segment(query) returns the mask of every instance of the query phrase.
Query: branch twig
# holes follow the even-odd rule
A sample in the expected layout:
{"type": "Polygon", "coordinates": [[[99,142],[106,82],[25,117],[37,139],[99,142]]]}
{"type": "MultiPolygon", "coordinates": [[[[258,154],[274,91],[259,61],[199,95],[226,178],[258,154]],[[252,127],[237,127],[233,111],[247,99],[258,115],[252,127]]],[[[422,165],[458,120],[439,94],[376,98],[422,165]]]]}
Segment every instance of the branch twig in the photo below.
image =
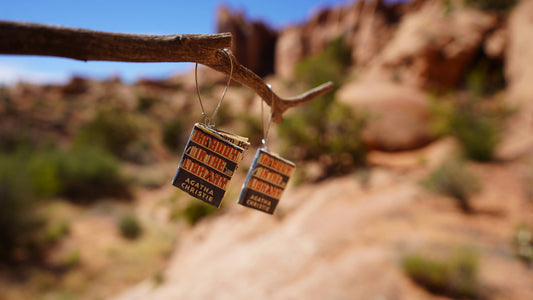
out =
{"type": "MultiPolygon", "coordinates": [[[[113,33],[20,22],[0,21],[0,54],[12,54],[54,56],[63,57],[86,61],[157,62],[196,62],[226,74],[230,73],[230,62],[220,48],[231,48],[231,33],[209,34],[142,35],[136,34],[113,33]]],[[[247,86],[256,92],[267,104],[271,106],[271,98],[275,101],[273,116],[274,121],[279,123],[282,119],[282,115],[287,109],[304,104],[334,89],[333,83],[329,82],[319,86],[307,92],[292,98],[282,98],[274,93],[273,98],[270,90],[262,79],[250,70],[238,63],[236,59],[232,56],[234,65],[233,79],[247,86]]]]}

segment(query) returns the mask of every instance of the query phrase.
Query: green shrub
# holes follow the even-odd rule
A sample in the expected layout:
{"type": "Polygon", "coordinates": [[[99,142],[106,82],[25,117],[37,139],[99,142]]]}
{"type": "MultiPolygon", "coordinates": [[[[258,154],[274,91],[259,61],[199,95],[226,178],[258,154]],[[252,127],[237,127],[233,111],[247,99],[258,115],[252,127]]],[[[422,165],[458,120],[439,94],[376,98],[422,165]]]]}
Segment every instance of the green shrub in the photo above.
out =
{"type": "Polygon", "coordinates": [[[469,172],[463,164],[460,161],[454,160],[452,161],[447,161],[431,173],[427,179],[422,182],[423,186],[432,191],[442,195],[450,197],[456,200],[463,212],[467,213],[471,213],[473,209],[470,203],[471,196],[479,191],[480,187],[480,183],[475,175],[469,172]]]}
{"type": "Polygon", "coordinates": [[[95,119],[82,126],[74,138],[74,145],[77,149],[96,146],[107,150],[118,157],[125,158],[128,150],[134,143],[140,139],[141,135],[141,129],[138,121],[134,114],[126,111],[116,109],[110,110],[109,109],[99,111],[95,119]]]}
{"type": "Polygon", "coordinates": [[[186,127],[184,121],[179,118],[175,118],[170,121],[163,124],[162,129],[162,142],[170,151],[174,152],[180,150],[181,147],[184,147],[184,144],[190,133],[186,127]]]}
{"type": "Polygon", "coordinates": [[[154,285],[158,286],[164,283],[165,281],[165,277],[163,272],[161,271],[160,271],[155,274],[154,273],[153,279],[154,285]]]}
{"type": "Polygon", "coordinates": [[[66,255],[63,260],[63,263],[66,267],[71,268],[75,267],[80,265],[81,261],[81,255],[79,251],[77,250],[73,250],[66,255]]]}
{"type": "Polygon", "coordinates": [[[138,111],[143,113],[147,112],[156,104],[161,102],[161,99],[159,98],[154,97],[140,96],[138,99],[137,105],[137,109],[138,111]]]}
{"type": "Polygon", "coordinates": [[[223,126],[228,124],[232,122],[234,118],[231,107],[230,106],[227,102],[222,102],[219,108],[215,117],[215,122],[216,126],[223,126]]]}
{"type": "MultiPolygon", "coordinates": [[[[366,150],[361,138],[361,132],[367,121],[367,115],[363,113],[355,113],[350,108],[335,102],[333,91],[324,96],[296,109],[293,114],[285,118],[283,123],[278,127],[278,133],[286,148],[284,152],[289,159],[300,161],[316,161],[320,163],[323,169],[323,177],[330,175],[342,174],[348,172],[356,166],[364,164],[366,154],[366,150]]],[[[337,38],[327,45],[323,52],[302,60],[296,67],[295,72],[297,80],[305,82],[311,87],[332,80],[337,88],[342,84],[350,65],[351,51],[346,45],[342,38],[337,38]]]]}
{"type": "Polygon", "coordinates": [[[402,262],[403,271],[416,283],[434,293],[456,298],[478,298],[480,294],[480,285],[478,277],[478,256],[474,253],[466,250],[462,250],[444,260],[440,260],[429,258],[419,254],[410,255],[405,257],[402,262]]]}
{"type": "Polygon", "coordinates": [[[494,95],[506,88],[506,84],[504,66],[504,62],[488,58],[484,53],[480,53],[467,71],[463,80],[463,83],[471,97],[479,98],[480,97],[494,95]]]}
{"type": "Polygon", "coordinates": [[[210,215],[216,211],[216,207],[209,205],[197,200],[192,200],[194,201],[190,201],[183,211],[182,214],[185,219],[190,225],[194,225],[202,219],[210,215]]]}
{"type": "Polygon", "coordinates": [[[54,244],[60,241],[63,237],[67,236],[70,232],[70,224],[66,221],[64,220],[59,222],[53,223],[48,225],[44,234],[45,234],[45,241],[49,243],[54,244]]]}
{"type": "Polygon", "coordinates": [[[59,166],[56,159],[64,157],[58,150],[49,149],[38,152],[28,152],[24,154],[27,158],[27,165],[32,186],[32,191],[36,197],[42,198],[46,198],[57,195],[63,187],[63,184],[58,174],[59,170],[59,166]]]}
{"type": "Polygon", "coordinates": [[[450,135],[455,137],[460,143],[467,158],[482,162],[493,160],[495,150],[501,141],[504,123],[511,113],[510,109],[499,103],[495,102],[489,103],[478,99],[474,97],[468,97],[465,99],[456,99],[453,101],[448,101],[432,102],[431,109],[435,117],[433,127],[435,133],[443,135],[450,135]]]}
{"type": "Polygon", "coordinates": [[[118,161],[109,153],[100,149],[85,147],[73,151],[65,152],[60,152],[57,159],[58,169],[58,177],[62,185],[61,194],[75,201],[84,202],[107,196],[123,198],[127,199],[131,197],[128,181],[124,178],[120,172],[118,161]]]}
{"type": "MultiPolygon", "coordinates": [[[[243,136],[248,137],[251,145],[256,147],[262,144],[263,134],[263,129],[260,118],[253,116],[247,113],[242,113],[236,118],[239,123],[241,129],[242,128],[241,132],[243,136]]],[[[265,127],[267,122],[265,119],[265,127]]]]}
{"type": "Polygon", "coordinates": [[[156,158],[152,152],[152,146],[148,140],[137,140],[129,145],[123,154],[122,158],[127,161],[139,164],[144,164],[144,165],[152,163],[156,161],[156,158]]]}
{"type": "Polygon", "coordinates": [[[533,230],[529,227],[525,225],[520,225],[516,230],[513,241],[513,244],[515,251],[516,256],[525,263],[530,266],[533,265],[533,230]]]}
{"type": "Polygon", "coordinates": [[[16,109],[10,89],[6,86],[2,85],[0,85],[0,116],[5,115],[7,116],[12,115],[16,113],[16,109]]]}
{"type": "Polygon", "coordinates": [[[49,149],[40,151],[33,151],[23,150],[10,154],[3,155],[17,165],[10,170],[14,178],[23,178],[25,189],[19,189],[15,183],[10,189],[17,195],[24,198],[26,193],[30,198],[46,198],[60,195],[68,197],[75,201],[81,200],[86,201],[108,196],[114,197],[129,198],[131,195],[128,182],[120,172],[119,163],[116,158],[104,150],[93,147],[87,147],[74,150],[49,149]]]}
{"type": "Polygon", "coordinates": [[[139,237],[141,235],[143,230],[141,225],[139,221],[135,216],[131,215],[126,215],[121,218],[118,224],[119,229],[122,236],[129,239],[135,239],[139,237]]]}
{"type": "Polygon", "coordinates": [[[33,139],[34,134],[32,129],[27,127],[28,126],[21,125],[16,129],[9,125],[0,126],[0,151],[5,152],[13,152],[22,147],[27,147],[36,144],[34,137],[33,139]]]}
{"type": "Polygon", "coordinates": [[[314,161],[319,162],[323,169],[323,176],[335,175],[347,173],[355,167],[365,164],[366,149],[361,137],[361,133],[366,123],[367,117],[363,114],[357,114],[330,99],[322,99],[310,103],[300,108],[292,115],[284,119],[283,123],[278,127],[278,134],[282,140],[285,148],[284,153],[289,159],[299,161],[314,161]]]}
{"type": "Polygon", "coordinates": [[[518,1],[516,0],[466,0],[467,4],[483,10],[505,11],[509,11],[514,5],[518,3],[518,1]]]}
{"type": "Polygon", "coordinates": [[[128,183],[119,173],[118,163],[114,157],[108,153],[101,150],[91,149],[86,149],[75,151],[67,151],[55,149],[50,149],[37,152],[22,149],[16,152],[0,154],[0,262],[16,261],[42,258],[46,251],[46,246],[57,242],[69,232],[69,225],[65,222],[53,223],[47,226],[45,220],[36,213],[39,200],[52,196],[63,195],[72,198],[76,201],[82,200],[86,201],[105,196],[117,196],[128,198],[130,194],[128,183]]]}
{"type": "Polygon", "coordinates": [[[35,208],[37,197],[32,187],[32,181],[27,162],[27,157],[19,154],[9,154],[3,153],[0,157],[0,262],[7,262],[30,259],[40,255],[36,236],[39,230],[43,225],[44,221],[36,215],[35,208]]]}
{"type": "Polygon", "coordinates": [[[299,81],[303,81],[309,85],[314,86],[324,83],[328,81],[333,81],[338,86],[343,82],[346,71],[351,64],[351,50],[347,45],[343,38],[339,37],[331,41],[322,52],[316,55],[305,58],[295,67],[295,73],[296,77],[299,81]]]}

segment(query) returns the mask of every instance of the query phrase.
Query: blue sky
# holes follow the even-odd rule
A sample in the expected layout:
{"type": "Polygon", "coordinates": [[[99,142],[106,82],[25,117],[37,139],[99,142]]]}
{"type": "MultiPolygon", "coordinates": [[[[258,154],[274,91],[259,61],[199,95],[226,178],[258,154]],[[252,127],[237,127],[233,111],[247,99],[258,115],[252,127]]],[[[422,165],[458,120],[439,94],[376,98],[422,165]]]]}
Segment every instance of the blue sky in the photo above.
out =
{"type": "MultiPolygon", "coordinates": [[[[14,1],[4,0],[0,7],[0,20],[32,22],[114,32],[157,34],[198,33],[215,33],[216,13],[219,6],[224,4],[233,9],[242,10],[249,19],[262,20],[278,29],[292,23],[300,23],[319,8],[345,4],[353,2],[348,0],[300,0],[244,1],[240,0],[172,1],[161,0],[141,1],[130,0],[126,1],[94,0],[90,1],[40,0],[22,0],[14,1]]],[[[142,77],[155,78],[162,78],[190,68],[192,64],[186,63],[133,63],[111,62],[84,62],[68,59],[48,57],[0,55],[0,85],[11,84],[19,80],[42,83],[49,82],[63,82],[73,74],[99,78],[106,78],[117,75],[124,80],[130,82],[142,77]]]]}

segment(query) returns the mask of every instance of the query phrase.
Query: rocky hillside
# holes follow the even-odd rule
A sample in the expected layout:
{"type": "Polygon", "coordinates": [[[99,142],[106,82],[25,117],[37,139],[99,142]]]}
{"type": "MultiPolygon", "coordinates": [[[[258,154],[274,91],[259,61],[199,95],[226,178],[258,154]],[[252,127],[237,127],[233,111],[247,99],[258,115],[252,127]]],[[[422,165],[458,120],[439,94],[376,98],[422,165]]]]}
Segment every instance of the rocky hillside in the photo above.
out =
{"type": "Polygon", "coordinates": [[[512,237],[517,225],[533,218],[532,205],[523,194],[523,166],[517,162],[503,166],[483,165],[469,165],[481,179],[484,191],[472,200],[477,213],[470,215],[462,214],[448,198],[427,193],[418,183],[433,166],[444,160],[454,146],[449,139],[415,152],[389,156],[375,153],[371,156],[373,166],[364,185],[356,174],[330,180],[317,184],[290,189],[283,199],[281,206],[274,217],[233,206],[225,215],[203,222],[182,237],[165,272],[163,284],[158,285],[149,279],[115,299],[303,299],[446,299],[432,294],[410,281],[402,269],[402,259],[408,254],[423,253],[438,257],[457,251],[463,247],[475,249],[479,256],[480,297],[494,299],[528,299],[533,297],[532,279],[533,272],[513,255],[512,237]]]}
{"type": "Polygon", "coordinates": [[[525,12],[519,11],[510,16],[507,12],[479,9],[474,5],[467,5],[460,1],[418,0],[388,6],[381,1],[359,1],[318,12],[303,24],[287,28],[273,36],[273,31],[266,25],[259,26],[257,22],[247,22],[241,12],[232,15],[228,9],[222,8],[218,16],[218,31],[230,31],[235,35],[234,52],[252,69],[264,75],[273,69],[277,78],[287,81],[295,81],[295,67],[308,57],[321,52],[332,41],[341,38],[351,53],[349,78],[338,95],[340,100],[356,109],[364,109],[374,113],[387,115],[369,126],[367,139],[372,148],[389,151],[413,149],[425,144],[432,138],[425,128],[428,120],[426,102],[433,95],[466,88],[473,77],[485,74],[484,85],[492,88],[491,94],[498,90],[507,89],[506,100],[513,105],[529,93],[527,84],[529,68],[523,64],[517,63],[517,57],[528,57],[526,30],[531,26],[525,12]],[[274,48],[274,66],[264,65],[270,62],[271,48],[274,48]],[[399,130],[399,134],[380,134],[380,132],[399,130]]]}

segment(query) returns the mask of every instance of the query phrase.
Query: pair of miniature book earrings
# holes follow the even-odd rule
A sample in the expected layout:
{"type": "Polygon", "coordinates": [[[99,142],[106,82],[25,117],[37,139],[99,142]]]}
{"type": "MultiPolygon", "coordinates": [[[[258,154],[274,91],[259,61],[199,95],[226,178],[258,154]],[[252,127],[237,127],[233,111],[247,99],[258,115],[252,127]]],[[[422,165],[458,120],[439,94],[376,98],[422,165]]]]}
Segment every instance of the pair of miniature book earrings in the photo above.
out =
{"type": "MultiPolygon", "coordinates": [[[[215,129],[214,119],[229,86],[233,72],[233,58],[227,49],[222,49],[229,59],[231,65],[229,78],[222,95],[211,117],[205,113],[198,85],[197,72],[198,63],[195,67],[195,80],[198,97],[204,119],[202,123],[195,123],[176,172],[172,184],[196,198],[214,206],[219,207],[237,168],[244,155],[244,151],[248,149],[250,145],[247,138],[223,131],[215,129]]],[[[273,214],[284,190],[285,189],[295,167],[294,163],[282,158],[278,155],[269,151],[266,143],[272,118],[270,117],[266,131],[263,118],[263,102],[261,99],[261,116],[263,131],[262,148],[258,149],[243,185],[238,200],[239,204],[268,213],[273,214]]],[[[274,100],[271,86],[267,85],[271,91],[271,107],[273,112],[274,100]]]]}

